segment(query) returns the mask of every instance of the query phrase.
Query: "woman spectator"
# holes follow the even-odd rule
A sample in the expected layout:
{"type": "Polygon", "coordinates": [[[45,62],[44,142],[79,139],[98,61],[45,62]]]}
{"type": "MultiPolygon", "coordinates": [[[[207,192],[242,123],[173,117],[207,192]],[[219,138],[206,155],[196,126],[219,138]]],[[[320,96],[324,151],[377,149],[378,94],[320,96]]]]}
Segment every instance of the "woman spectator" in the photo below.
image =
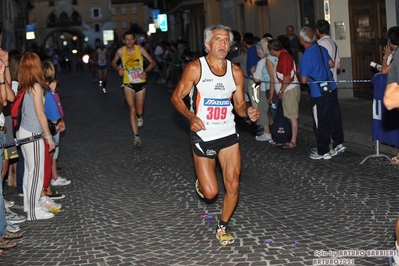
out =
{"type": "Polygon", "coordinates": [[[260,82],[258,92],[259,94],[255,96],[257,101],[260,114],[258,121],[258,125],[263,127],[263,132],[261,135],[254,137],[258,141],[272,141],[272,136],[270,132],[270,126],[269,121],[271,121],[271,116],[269,112],[269,97],[271,101],[271,98],[269,92],[271,79],[267,67],[267,57],[270,53],[267,47],[268,41],[272,39],[270,37],[264,38],[256,45],[257,55],[261,58],[258,62],[256,68],[255,66],[251,68],[252,75],[253,79],[257,86],[260,82]]]}
{"type": "Polygon", "coordinates": [[[24,211],[27,211],[27,220],[49,219],[54,217],[54,214],[49,212],[47,208],[43,207],[40,202],[40,198],[43,186],[44,178],[44,165],[45,145],[44,140],[48,143],[49,147],[47,152],[53,151],[55,146],[44,111],[44,96],[43,89],[47,86],[42,72],[41,63],[39,56],[32,52],[27,52],[21,57],[18,76],[19,86],[18,90],[26,90],[21,109],[21,122],[19,130],[17,133],[17,138],[20,139],[42,134],[44,138],[39,140],[28,143],[21,146],[23,156],[25,160],[24,169],[23,187],[24,195],[24,211]]]}

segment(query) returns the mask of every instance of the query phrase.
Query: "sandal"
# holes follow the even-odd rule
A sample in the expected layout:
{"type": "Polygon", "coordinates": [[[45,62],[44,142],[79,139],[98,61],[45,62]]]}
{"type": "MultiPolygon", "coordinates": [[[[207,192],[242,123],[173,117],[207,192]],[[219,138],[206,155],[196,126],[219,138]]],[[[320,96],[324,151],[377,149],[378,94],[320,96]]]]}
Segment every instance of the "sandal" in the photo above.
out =
{"type": "Polygon", "coordinates": [[[16,242],[12,242],[8,240],[4,240],[4,239],[3,237],[1,241],[0,239],[0,249],[6,249],[15,247],[17,244],[16,242]]]}
{"type": "Polygon", "coordinates": [[[20,232],[12,233],[14,232],[7,232],[3,237],[3,239],[7,240],[18,239],[23,237],[23,234],[20,232]]]}
{"type": "Polygon", "coordinates": [[[296,147],[297,146],[296,143],[294,143],[290,141],[288,142],[283,145],[284,150],[285,149],[291,149],[296,147]]]}

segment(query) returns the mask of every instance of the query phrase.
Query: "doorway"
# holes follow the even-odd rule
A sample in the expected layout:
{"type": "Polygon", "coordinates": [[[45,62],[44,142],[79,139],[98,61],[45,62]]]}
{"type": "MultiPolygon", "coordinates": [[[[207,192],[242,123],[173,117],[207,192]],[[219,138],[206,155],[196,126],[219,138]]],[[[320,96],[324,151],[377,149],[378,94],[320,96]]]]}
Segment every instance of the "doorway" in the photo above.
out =
{"type": "MultiPolygon", "coordinates": [[[[377,70],[369,65],[371,61],[381,64],[383,52],[383,48],[387,42],[387,32],[386,15],[385,0],[349,0],[349,10],[351,38],[352,68],[353,78],[355,80],[371,80],[377,71],[377,70]]],[[[369,99],[373,99],[373,93],[374,89],[372,83],[356,82],[353,83],[354,97],[369,99]]]]}

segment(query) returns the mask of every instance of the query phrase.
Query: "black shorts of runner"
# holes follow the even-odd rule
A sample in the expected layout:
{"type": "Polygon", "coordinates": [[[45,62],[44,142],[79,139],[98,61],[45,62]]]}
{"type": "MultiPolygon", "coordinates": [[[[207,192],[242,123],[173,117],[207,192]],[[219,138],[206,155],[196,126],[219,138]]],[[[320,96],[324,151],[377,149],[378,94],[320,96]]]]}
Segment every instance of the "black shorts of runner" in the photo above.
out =
{"type": "Polygon", "coordinates": [[[190,136],[190,140],[193,152],[198,156],[201,157],[205,157],[211,159],[215,159],[221,149],[229,147],[239,142],[239,136],[237,133],[218,139],[210,141],[204,142],[196,133],[191,131],[190,136]]]}
{"type": "Polygon", "coordinates": [[[121,88],[125,88],[125,87],[134,91],[137,93],[141,91],[146,89],[147,85],[147,83],[145,82],[143,83],[137,83],[123,84],[122,83],[121,88]]]}

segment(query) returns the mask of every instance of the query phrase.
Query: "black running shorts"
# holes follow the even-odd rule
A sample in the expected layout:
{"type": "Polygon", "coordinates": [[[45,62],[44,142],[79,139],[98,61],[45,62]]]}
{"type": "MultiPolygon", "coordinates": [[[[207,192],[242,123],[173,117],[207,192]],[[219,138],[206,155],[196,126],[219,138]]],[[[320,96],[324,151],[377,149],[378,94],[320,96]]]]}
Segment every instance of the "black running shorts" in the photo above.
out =
{"type": "Polygon", "coordinates": [[[121,88],[127,88],[132,90],[136,92],[137,93],[141,91],[146,89],[146,87],[147,83],[145,82],[143,83],[139,83],[135,84],[137,83],[123,84],[122,83],[121,88]]]}
{"type": "Polygon", "coordinates": [[[205,157],[211,159],[215,159],[221,149],[226,148],[235,144],[239,142],[239,136],[237,133],[218,139],[206,142],[203,141],[196,133],[191,131],[190,136],[190,138],[192,149],[195,154],[200,157],[205,157]]]}

